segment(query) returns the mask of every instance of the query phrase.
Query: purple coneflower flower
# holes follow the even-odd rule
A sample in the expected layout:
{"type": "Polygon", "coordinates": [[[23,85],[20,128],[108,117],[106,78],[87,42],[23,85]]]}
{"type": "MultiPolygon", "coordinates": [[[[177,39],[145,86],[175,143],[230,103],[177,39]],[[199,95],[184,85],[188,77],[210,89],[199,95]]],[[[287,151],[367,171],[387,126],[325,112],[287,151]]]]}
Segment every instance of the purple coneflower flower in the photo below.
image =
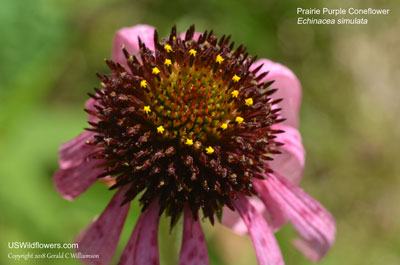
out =
{"type": "Polygon", "coordinates": [[[172,228],[183,214],[183,238],[179,264],[192,265],[209,264],[206,244],[199,220],[201,216],[213,224],[216,218],[239,233],[250,233],[259,264],[279,265],[284,263],[273,233],[289,219],[302,237],[294,243],[309,259],[318,260],[323,257],[334,241],[335,233],[334,219],[321,205],[297,186],[301,178],[305,154],[297,128],[301,91],[300,83],[292,72],[282,65],[263,59],[257,61],[246,53],[243,46],[234,49],[234,43],[224,36],[218,40],[212,32],[195,33],[193,25],[185,34],[177,35],[174,26],[169,37],[161,40],[152,26],[139,25],[121,29],[115,39],[112,60],[105,60],[112,74],[98,75],[103,87],[91,94],[85,109],[89,114],[89,128],[76,138],[62,145],[60,151],[60,168],[54,175],[55,186],[64,198],[71,200],[80,195],[98,179],[112,182],[110,189],[117,191],[102,214],[78,236],[79,252],[86,254],[100,254],[100,259],[82,259],[86,264],[109,264],[114,254],[132,200],[139,195],[142,212],[119,262],[120,265],[130,264],[151,265],[160,263],[157,244],[159,216],[164,213],[171,221],[172,228]]]}

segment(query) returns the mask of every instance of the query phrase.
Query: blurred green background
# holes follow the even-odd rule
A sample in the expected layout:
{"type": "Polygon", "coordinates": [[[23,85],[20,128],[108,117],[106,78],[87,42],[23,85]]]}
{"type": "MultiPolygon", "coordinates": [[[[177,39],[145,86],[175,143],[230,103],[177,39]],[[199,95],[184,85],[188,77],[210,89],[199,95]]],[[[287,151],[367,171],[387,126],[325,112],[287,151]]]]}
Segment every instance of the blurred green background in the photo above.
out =
{"type": "MultiPolygon", "coordinates": [[[[108,72],[102,58],[110,56],[114,34],[121,27],[144,23],[158,27],[161,36],[166,36],[174,23],[181,32],[194,23],[199,31],[213,28],[217,36],[232,34],[234,42],[246,45],[250,53],[283,63],[294,71],[302,83],[303,93],[300,128],[307,153],[306,167],[302,187],[330,210],[336,218],[338,227],[337,242],[320,264],[383,265],[400,265],[400,140],[400,126],[398,122],[400,109],[400,5],[398,0],[313,1],[306,6],[303,1],[238,1],[226,0],[184,1],[143,0],[139,1],[73,0],[60,0],[56,1],[2,0],[0,14],[0,264],[79,264],[73,260],[57,260],[41,259],[16,262],[7,258],[9,252],[20,254],[28,251],[7,248],[10,241],[72,242],[79,231],[87,225],[92,218],[103,210],[112,195],[102,184],[97,184],[74,202],[64,201],[53,188],[52,175],[57,168],[58,148],[61,143],[74,137],[86,126],[86,115],[83,111],[83,103],[94,86],[99,86],[95,72],[108,72]],[[366,16],[369,20],[368,25],[297,25],[296,7],[391,8],[388,16],[366,16]]],[[[214,228],[205,225],[211,264],[242,265],[257,264],[251,241],[248,237],[240,237],[219,225],[214,228]]],[[[312,264],[291,246],[290,240],[297,235],[288,223],[277,235],[286,263],[299,265],[312,264]]],[[[161,222],[161,264],[176,264],[179,247],[179,231],[168,237],[167,224],[161,222]]],[[[128,239],[138,215],[138,208],[135,204],[126,225],[119,249],[119,254],[128,239]]],[[[28,250],[40,254],[44,250],[28,250]]]]}

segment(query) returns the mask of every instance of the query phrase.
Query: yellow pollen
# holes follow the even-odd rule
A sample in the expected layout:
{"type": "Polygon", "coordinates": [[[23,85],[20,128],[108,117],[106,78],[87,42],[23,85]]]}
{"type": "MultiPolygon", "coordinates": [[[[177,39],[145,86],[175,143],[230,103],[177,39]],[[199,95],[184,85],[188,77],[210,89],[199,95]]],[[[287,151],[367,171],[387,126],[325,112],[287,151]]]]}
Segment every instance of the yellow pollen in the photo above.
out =
{"type": "Polygon", "coordinates": [[[189,54],[194,57],[196,56],[197,51],[193,49],[191,49],[190,51],[189,49],[189,54]]]}
{"type": "Polygon", "coordinates": [[[248,107],[249,106],[253,105],[253,99],[252,98],[249,98],[245,99],[245,103],[248,107]]]}
{"type": "Polygon", "coordinates": [[[214,153],[214,149],[210,146],[205,149],[207,154],[210,154],[214,153]]]}
{"type": "Polygon", "coordinates": [[[169,59],[165,59],[164,65],[165,63],[166,66],[170,66],[172,63],[173,62],[169,59]]]}
{"type": "Polygon", "coordinates": [[[231,94],[233,98],[237,98],[239,94],[239,91],[237,90],[235,90],[231,92],[231,94]]]}
{"type": "Polygon", "coordinates": [[[164,48],[168,53],[172,51],[172,47],[168,44],[167,43],[164,47],[164,48]]]}
{"type": "Polygon", "coordinates": [[[176,39],[176,37],[174,35],[173,38],[174,42],[176,39]]]}
{"type": "Polygon", "coordinates": [[[165,130],[163,126],[159,126],[157,127],[157,131],[159,134],[163,134],[163,133],[165,130]]]}
{"type": "Polygon", "coordinates": [[[152,70],[152,74],[158,75],[160,72],[160,70],[156,67],[155,66],[152,70]]]}
{"type": "Polygon", "coordinates": [[[220,64],[224,61],[224,59],[221,55],[217,55],[216,60],[217,63],[220,64]]]}
{"type": "Polygon", "coordinates": [[[185,144],[189,146],[193,145],[193,140],[191,139],[186,139],[186,140],[185,144]]]}
{"type": "Polygon", "coordinates": [[[145,88],[147,87],[147,81],[146,80],[142,80],[140,83],[140,87],[145,88]]]}
{"type": "Polygon", "coordinates": [[[245,120],[241,117],[239,116],[235,118],[235,121],[240,124],[241,123],[245,120]]]}
{"type": "Polygon", "coordinates": [[[223,130],[226,130],[228,127],[229,126],[225,123],[224,123],[219,127],[223,130]]]}
{"type": "Polygon", "coordinates": [[[240,78],[240,77],[235,74],[232,78],[232,79],[235,83],[239,82],[240,78]]]}
{"type": "Polygon", "coordinates": [[[144,111],[147,115],[150,111],[151,113],[151,109],[150,106],[145,106],[144,109],[144,111]]]}

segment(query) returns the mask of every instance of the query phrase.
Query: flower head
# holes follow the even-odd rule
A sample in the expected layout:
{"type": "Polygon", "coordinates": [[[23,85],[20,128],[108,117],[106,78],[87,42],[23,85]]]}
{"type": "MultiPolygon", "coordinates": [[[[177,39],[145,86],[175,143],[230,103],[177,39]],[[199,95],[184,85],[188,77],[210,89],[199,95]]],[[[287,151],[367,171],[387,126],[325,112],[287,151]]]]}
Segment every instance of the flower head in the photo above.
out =
{"type": "MultiPolygon", "coordinates": [[[[229,37],[222,37],[219,41],[212,32],[196,33],[192,25],[183,37],[178,36],[174,26],[169,37],[159,41],[157,32],[146,26],[137,26],[130,29],[123,29],[118,33],[115,45],[125,44],[114,50],[114,61],[106,60],[112,75],[98,75],[104,87],[95,91],[86,110],[89,114],[90,128],[76,139],[64,145],[61,150],[60,170],[55,175],[56,186],[65,197],[72,199],[89,187],[95,180],[104,178],[115,181],[110,190],[119,190],[101,217],[77,239],[91,251],[100,251],[99,242],[94,245],[90,240],[106,241],[113,237],[113,242],[117,242],[131,201],[141,194],[139,200],[143,211],[119,264],[151,264],[159,262],[156,241],[158,218],[162,213],[171,218],[171,226],[175,225],[180,216],[184,215],[184,231],[199,234],[195,239],[184,233],[180,264],[208,264],[199,219],[200,213],[213,224],[215,216],[222,216],[224,224],[231,211],[237,210],[253,240],[259,264],[282,264],[282,259],[271,229],[276,223],[267,224],[248,198],[261,200],[273,219],[286,220],[283,216],[287,216],[310,245],[306,253],[313,259],[321,258],[332,242],[334,229],[330,215],[313,199],[301,200],[307,195],[284,177],[300,176],[305,157],[297,129],[297,105],[291,107],[293,113],[282,111],[281,99],[274,96],[277,90],[270,88],[273,82],[265,79],[269,68],[257,62],[245,52],[243,45],[234,50],[229,37]],[[291,167],[295,171],[283,177],[286,172],[271,162],[276,154],[293,156],[300,167],[291,167]],[[99,227],[108,233],[106,237],[95,234],[99,227]],[[187,255],[193,248],[200,249],[200,255],[187,255]],[[71,178],[76,184],[71,188],[63,185],[71,178]],[[313,218],[323,219],[319,226],[314,226],[313,218]],[[287,121],[281,116],[286,113],[290,114],[287,121]],[[317,249],[313,257],[309,249],[317,249]],[[108,216],[113,216],[113,222],[108,222],[108,216]],[[146,239],[138,240],[144,234],[148,235],[146,239]],[[265,248],[269,248],[270,253],[264,254],[265,248]],[[319,230],[314,235],[310,230],[319,230]],[[301,210],[301,217],[295,212],[301,210]],[[150,30],[153,35],[150,42],[150,30]]],[[[288,69],[282,76],[291,78],[291,83],[300,88],[297,80],[288,69]]],[[[297,104],[298,98],[290,100],[291,104],[297,104]]],[[[306,249],[304,243],[298,243],[299,248],[306,249]]],[[[112,242],[111,253],[115,250],[116,245],[112,242]]],[[[111,259],[107,255],[104,265],[111,259]]]]}
{"type": "Polygon", "coordinates": [[[106,86],[93,97],[99,105],[97,113],[93,113],[98,119],[98,123],[91,123],[93,131],[98,135],[91,144],[102,149],[100,158],[105,160],[103,176],[112,176],[117,182],[111,189],[129,186],[129,191],[125,201],[133,200],[137,194],[144,192],[140,200],[145,210],[154,200],[160,203],[160,213],[166,211],[167,216],[171,216],[171,225],[188,205],[196,221],[200,210],[213,224],[215,214],[221,211],[224,205],[234,209],[232,200],[236,200],[238,194],[257,195],[252,183],[254,178],[264,178],[260,175],[271,170],[265,166],[269,154],[276,153],[275,135],[280,132],[270,128],[283,120],[273,108],[276,102],[271,99],[270,83],[257,83],[256,71],[249,71],[254,59],[244,55],[244,49],[232,50],[228,38],[218,43],[213,33],[205,33],[196,41],[190,37],[195,32],[193,27],[188,30],[185,43],[179,38],[168,38],[159,42],[155,38],[155,55],[142,43],[139,51],[141,60],[127,61],[132,55],[123,47],[126,68],[112,61],[106,61],[112,73],[111,77],[105,74],[99,77],[106,86]],[[197,145],[192,145],[190,141],[180,141],[180,139],[196,139],[197,145]],[[220,127],[221,121],[224,125],[233,122],[230,128],[220,127]],[[135,109],[144,109],[146,116],[135,109]],[[146,87],[141,86],[142,81],[147,80],[146,87]],[[232,91],[236,96],[236,100],[231,99],[232,91]],[[242,76],[240,84],[237,76],[242,76]]]}

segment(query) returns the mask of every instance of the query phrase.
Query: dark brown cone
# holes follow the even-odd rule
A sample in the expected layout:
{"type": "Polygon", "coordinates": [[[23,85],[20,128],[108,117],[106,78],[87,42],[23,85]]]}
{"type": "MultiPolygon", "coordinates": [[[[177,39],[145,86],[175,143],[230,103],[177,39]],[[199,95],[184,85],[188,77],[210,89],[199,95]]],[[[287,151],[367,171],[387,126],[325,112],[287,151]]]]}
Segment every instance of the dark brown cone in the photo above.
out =
{"type": "Polygon", "coordinates": [[[102,148],[94,157],[108,161],[103,165],[105,172],[98,177],[111,176],[116,179],[116,183],[111,189],[129,185],[125,203],[132,200],[141,192],[140,200],[144,211],[153,200],[159,200],[161,215],[164,211],[170,217],[172,226],[181,214],[185,205],[189,206],[196,220],[199,215],[199,209],[214,224],[214,214],[221,212],[224,205],[233,209],[231,201],[236,199],[239,192],[248,196],[257,195],[252,186],[252,177],[258,178],[262,171],[270,172],[267,162],[271,159],[271,154],[279,153],[275,148],[281,144],[275,141],[275,134],[282,132],[270,129],[272,125],[283,120],[278,118],[279,109],[271,107],[279,100],[271,100],[270,95],[277,90],[268,88],[274,82],[258,83],[267,73],[259,73],[260,67],[250,72],[250,67],[255,60],[247,54],[241,45],[235,51],[229,37],[223,37],[218,41],[212,32],[204,32],[197,41],[193,39],[195,27],[191,26],[183,39],[177,36],[175,26],[169,37],[159,42],[157,33],[155,33],[155,51],[150,51],[140,40],[140,51],[137,57],[131,56],[123,47],[123,52],[127,60],[125,67],[107,60],[112,75],[98,75],[104,85],[104,89],[95,89],[96,94],[88,94],[98,102],[93,110],[85,110],[98,118],[98,122],[91,122],[89,130],[96,132],[95,140],[89,144],[96,145],[102,148]]]}

